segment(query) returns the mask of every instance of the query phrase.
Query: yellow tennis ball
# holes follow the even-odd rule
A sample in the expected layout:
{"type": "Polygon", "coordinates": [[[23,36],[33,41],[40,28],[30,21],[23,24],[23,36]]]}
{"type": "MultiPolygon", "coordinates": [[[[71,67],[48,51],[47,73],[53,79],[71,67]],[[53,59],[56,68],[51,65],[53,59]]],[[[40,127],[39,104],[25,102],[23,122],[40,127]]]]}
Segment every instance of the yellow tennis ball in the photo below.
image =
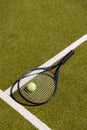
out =
{"type": "Polygon", "coordinates": [[[27,89],[31,92],[35,91],[36,89],[36,84],[32,82],[31,82],[27,85],[27,89]]]}

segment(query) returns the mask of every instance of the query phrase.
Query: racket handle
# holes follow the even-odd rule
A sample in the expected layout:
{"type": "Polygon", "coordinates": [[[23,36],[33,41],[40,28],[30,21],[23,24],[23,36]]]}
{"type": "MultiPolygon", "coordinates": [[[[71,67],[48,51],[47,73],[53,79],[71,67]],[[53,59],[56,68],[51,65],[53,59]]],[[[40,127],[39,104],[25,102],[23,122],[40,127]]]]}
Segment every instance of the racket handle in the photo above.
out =
{"type": "Polygon", "coordinates": [[[63,64],[74,54],[74,50],[71,50],[68,54],[64,56],[62,60],[61,61],[60,60],[61,64],[63,64]]]}

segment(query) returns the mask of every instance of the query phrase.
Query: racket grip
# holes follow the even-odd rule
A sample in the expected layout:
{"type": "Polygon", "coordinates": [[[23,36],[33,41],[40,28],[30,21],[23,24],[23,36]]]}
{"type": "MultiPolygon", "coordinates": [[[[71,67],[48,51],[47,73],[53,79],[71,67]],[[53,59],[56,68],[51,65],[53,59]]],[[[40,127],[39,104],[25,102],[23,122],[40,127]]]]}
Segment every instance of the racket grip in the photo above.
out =
{"type": "Polygon", "coordinates": [[[74,50],[72,50],[66,55],[65,55],[61,61],[61,64],[63,64],[74,54],[74,50]]]}

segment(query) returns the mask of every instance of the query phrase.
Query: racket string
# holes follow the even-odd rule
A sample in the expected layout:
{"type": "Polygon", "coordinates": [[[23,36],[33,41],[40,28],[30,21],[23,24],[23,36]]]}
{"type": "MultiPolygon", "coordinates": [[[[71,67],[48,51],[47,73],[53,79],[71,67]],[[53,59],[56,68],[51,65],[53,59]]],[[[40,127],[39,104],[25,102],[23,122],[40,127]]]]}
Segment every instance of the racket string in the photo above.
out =
{"type": "Polygon", "coordinates": [[[21,93],[26,97],[24,98],[26,98],[34,102],[43,102],[49,99],[49,96],[50,98],[52,94],[53,94],[55,86],[53,77],[52,77],[47,74],[38,74],[34,79],[30,81],[26,84],[20,88],[21,93]],[[35,91],[30,93],[31,92],[26,92],[24,91],[24,87],[28,85],[27,84],[30,82],[34,82],[36,84],[37,88],[35,91]]]}

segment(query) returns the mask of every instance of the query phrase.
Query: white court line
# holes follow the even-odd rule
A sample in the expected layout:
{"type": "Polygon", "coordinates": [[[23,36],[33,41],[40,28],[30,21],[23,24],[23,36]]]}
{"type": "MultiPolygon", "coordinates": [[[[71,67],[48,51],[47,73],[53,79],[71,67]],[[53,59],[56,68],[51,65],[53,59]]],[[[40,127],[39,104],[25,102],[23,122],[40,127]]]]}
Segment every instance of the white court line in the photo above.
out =
{"type": "MultiPolygon", "coordinates": [[[[8,88],[8,89],[4,91],[4,92],[0,90],[0,97],[6,102],[14,109],[17,111],[29,121],[37,128],[40,130],[52,130],[42,122],[36,117],[22,106],[16,102],[9,96],[10,94],[10,89],[11,87],[8,88]]],[[[62,51],[58,54],[52,58],[42,65],[39,67],[44,67],[49,66],[56,62],[56,61],[60,59],[68,53],[69,51],[74,49],[87,40],[87,34],[86,34],[80,38],[76,41],[74,42],[69,46],[62,51]]]]}
{"type": "Polygon", "coordinates": [[[21,115],[30,122],[32,123],[30,124],[32,124],[37,128],[40,130],[51,130],[51,128],[49,128],[46,124],[42,122],[34,115],[26,109],[21,105],[14,101],[11,97],[1,90],[0,91],[0,98],[3,100],[15,110],[19,113],[21,114],[19,115],[21,115]]]}
{"type": "MultiPolygon", "coordinates": [[[[87,40],[87,34],[86,34],[80,38],[67,47],[62,51],[52,58],[43,64],[44,65],[39,66],[39,68],[42,67],[46,67],[51,65],[60,59],[68,53],[69,51],[74,49],[87,40]]],[[[10,95],[10,91],[11,87],[9,87],[6,91],[5,89],[5,94],[6,92],[9,96],[10,95]]],[[[14,88],[13,92],[17,90],[17,83],[14,88]]],[[[29,81],[27,80],[29,79],[25,80],[25,82],[29,81]]]]}

